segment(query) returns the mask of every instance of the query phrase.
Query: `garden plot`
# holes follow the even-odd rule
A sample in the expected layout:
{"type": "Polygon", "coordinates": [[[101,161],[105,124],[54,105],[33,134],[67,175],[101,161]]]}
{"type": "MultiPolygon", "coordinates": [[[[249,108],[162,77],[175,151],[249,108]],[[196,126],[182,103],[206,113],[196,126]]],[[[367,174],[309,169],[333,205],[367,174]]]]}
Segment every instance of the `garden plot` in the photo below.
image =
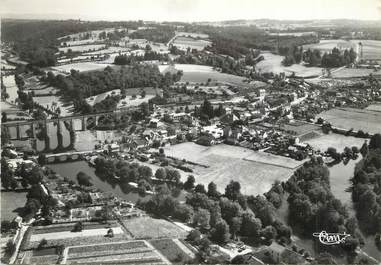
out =
{"type": "Polygon", "coordinates": [[[248,195],[258,195],[268,191],[276,180],[283,181],[287,179],[293,174],[293,170],[283,166],[288,162],[287,158],[279,157],[274,158],[271,164],[254,161],[254,159],[269,162],[266,161],[267,153],[259,153],[245,148],[221,144],[213,146],[203,146],[192,143],[184,143],[171,146],[165,148],[165,154],[174,157],[181,159],[185,159],[208,167],[196,166],[192,167],[196,182],[207,186],[212,180],[217,186],[218,190],[223,192],[227,184],[232,180],[239,181],[242,188],[241,192],[248,195]],[[250,158],[251,155],[252,160],[245,159],[250,158]],[[262,154],[264,157],[260,157],[262,154]]]}
{"type": "Polygon", "coordinates": [[[178,240],[174,241],[174,239],[161,239],[157,240],[151,240],[150,243],[166,257],[169,261],[179,263],[189,263],[194,256],[192,252],[178,240]],[[181,247],[178,245],[181,244],[181,247]]]}
{"type": "MultiPolygon", "coordinates": [[[[33,234],[30,239],[31,242],[37,241],[41,241],[43,239],[50,240],[54,240],[58,238],[60,239],[73,238],[86,237],[107,235],[108,228],[97,228],[93,229],[85,229],[79,232],[63,231],[59,232],[49,233],[33,234]]],[[[111,229],[113,229],[114,235],[121,234],[123,234],[123,230],[119,227],[115,227],[111,229]]]]}
{"type": "MultiPolygon", "coordinates": [[[[107,230],[103,230],[101,235],[84,236],[68,237],[64,238],[54,237],[47,241],[46,247],[50,247],[59,245],[72,246],[82,245],[89,244],[99,244],[106,243],[117,242],[130,239],[130,237],[123,233],[118,234],[114,233],[114,237],[110,237],[104,236],[107,234],[107,230]]],[[[33,234],[32,230],[29,236],[23,238],[27,241],[23,245],[22,249],[34,249],[38,247],[40,241],[31,241],[28,237],[32,238],[33,234]]],[[[51,235],[55,235],[55,233],[51,233],[51,235]]],[[[43,234],[38,234],[41,235],[43,234]]]]}
{"type": "Polygon", "coordinates": [[[161,262],[162,260],[155,250],[144,241],[124,241],[126,242],[104,243],[106,244],[89,245],[70,247],[68,250],[68,255],[67,259],[68,263],[74,263],[78,262],[81,263],[109,261],[128,262],[161,262]]]}
{"type": "Polygon", "coordinates": [[[138,239],[159,238],[185,238],[187,232],[174,224],[170,222],[163,219],[157,219],[149,217],[139,217],[135,218],[123,220],[123,224],[126,229],[132,233],[134,237],[138,239]]]}

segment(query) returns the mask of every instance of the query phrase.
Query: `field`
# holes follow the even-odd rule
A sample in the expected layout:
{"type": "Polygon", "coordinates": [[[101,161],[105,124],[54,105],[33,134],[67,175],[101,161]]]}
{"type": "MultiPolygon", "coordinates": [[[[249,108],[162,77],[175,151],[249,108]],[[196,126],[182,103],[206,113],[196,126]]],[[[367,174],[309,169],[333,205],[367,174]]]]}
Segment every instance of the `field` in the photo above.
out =
{"type": "Polygon", "coordinates": [[[349,130],[349,129],[353,128],[355,131],[360,130],[370,133],[377,133],[381,132],[381,112],[363,109],[341,108],[337,108],[321,113],[319,116],[331,123],[333,126],[349,130]]]}
{"type": "MultiPolygon", "coordinates": [[[[268,154],[264,153],[258,153],[248,149],[239,147],[222,144],[210,147],[198,145],[194,143],[184,143],[165,148],[165,154],[170,156],[195,162],[209,167],[196,166],[192,167],[196,182],[207,186],[212,180],[217,186],[218,190],[223,192],[226,186],[232,179],[240,182],[242,188],[241,192],[248,195],[258,195],[268,191],[271,187],[275,180],[285,180],[294,173],[292,169],[283,165],[288,165],[289,159],[282,157],[271,156],[272,161],[266,160],[268,154]],[[277,163],[284,166],[279,166],[269,163],[277,163]]],[[[293,167],[297,164],[292,164],[291,167],[293,167]]]]}
{"type": "Polygon", "coordinates": [[[2,80],[4,85],[6,89],[6,91],[9,96],[10,97],[6,100],[9,102],[14,103],[15,101],[18,97],[17,91],[18,89],[16,85],[15,79],[14,75],[10,75],[6,76],[2,76],[2,80]]]}
{"type": "MultiPolygon", "coordinates": [[[[151,240],[150,243],[166,257],[169,261],[179,263],[186,263],[190,261],[191,261],[191,256],[187,255],[183,250],[187,250],[187,247],[183,245],[180,241],[176,240],[176,242],[172,239],[160,239],[158,240],[151,240]],[[178,245],[181,244],[181,247],[178,245]]],[[[190,250],[186,251],[190,253],[190,250]]]]}
{"type": "MultiPolygon", "coordinates": [[[[120,100],[118,104],[117,103],[117,108],[122,108],[126,107],[137,106],[145,102],[147,102],[156,95],[156,90],[151,88],[140,88],[136,89],[134,88],[130,88],[132,89],[127,89],[127,94],[126,98],[120,100]],[[142,99],[140,95],[141,90],[145,90],[146,92],[146,96],[142,99]],[[134,99],[130,96],[134,95],[138,96],[134,99]]],[[[103,100],[108,96],[116,95],[120,95],[120,89],[116,89],[93,96],[86,99],[87,103],[92,106],[97,103],[101,102],[103,100]]]]}
{"type": "MultiPolygon", "coordinates": [[[[243,82],[245,78],[238,76],[222,73],[215,70],[211,67],[202,65],[182,64],[175,64],[175,70],[183,70],[183,75],[181,79],[182,82],[206,83],[210,77],[211,82],[215,82],[226,83],[239,86],[248,86],[248,84],[243,82]]],[[[169,66],[159,66],[160,71],[163,72],[167,70],[169,66]]]]}
{"type": "Polygon", "coordinates": [[[305,77],[320,76],[322,73],[322,68],[318,67],[307,67],[303,65],[299,64],[295,64],[287,67],[282,65],[281,63],[284,58],[283,56],[273,54],[269,52],[264,52],[260,54],[264,56],[264,60],[259,62],[256,66],[257,70],[263,73],[269,72],[278,73],[285,72],[286,75],[291,75],[294,71],[296,76],[305,77]]]}
{"type": "Polygon", "coordinates": [[[173,224],[168,221],[161,219],[157,219],[149,217],[138,217],[140,218],[135,218],[123,220],[123,223],[127,230],[131,232],[136,239],[161,238],[184,238],[188,233],[177,226],[173,224]]]}
{"type": "Polygon", "coordinates": [[[202,50],[207,46],[211,44],[211,42],[209,41],[203,40],[199,40],[192,38],[182,36],[177,36],[173,42],[173,45],[177,47],[182,50],[187,50],[188,46],[191,49],[202,50]]]}
{"type": "Polygon", "coordinates": [[[333,134],[322,135],[318,137],[304,141],[306,143],[310,144],[313,148],[317,150],[319,149],[324,152],[325,151],[330,147],[336,148],[337,152],[342,152],[346,146],[349,147],[356,146],[360,148],[364,142],[364,139],[360,138],[356,138],[351,136],[346,136],[338,134],[335,134],[331,133],[333,134]]]}
{"type": "Polygon", "coordinates": [[[184,32],[176,32],[176,36],[190,37],[194,38],[198,38],[205,39],[209,38],[209,35],[201,33],[184,32]]]}
{"type": "Polygon", "coordinates": [[[26,196],[27,192],[6,192],[2,191],[1,194],[1,221],[5,220],[9,220],[10,221],[18,215],[16,211],[14,211],[18,209],[24,207],[25,204],[27,199],[26,196]]]}
{"type": "Polygon", "coordinates": [[[61,73],[70,73],[70,70],[73,69],[79,71],[88,71],[101,70],[107,67],[110,64],[106,64],[91,62],[83,62],[81,63],[75,63],[58,66],[54,66],[52,69],[57,71],[61,73]]]}
{"type": "Polygon", "coordinates": [[[381,103],[375,103],[377,104],[373,104],[367,107],[366,110],[378,111],[381,112],[381,103]]]}
{"type": "Polygon", "coordinates": [[[162,259],[155,249],[154,249],[148,244],[144,241],[129,241],[125,242],[109,243],[106,244],[90,245],[71,247],[69,248],[68,253],[67,260],[69,264],[72,263],[113,262],[134,263],[162,262],[162,259]]]}
{"type": "Polygon", "coordinates": [[[73,51],[74,52],[79,52],[96,51],[105,48],[105,45],[103,44],[92,44],[90,45],[83,45],[75,46],[65,47],[61,47],[60,46],[59,51],[62,51],[66,53],[69,49],[73,51]]]}
{"type": "Polygon", "coordinates": [[[54,101],[57,105],[57,107],[59,107],[61,112],[60,116],[68,116],[72,114],[72,110],[73,106],[72,105],[68,105],[63,103],[58,96],[52,96],[54,95],[50,96],[43,96],[33,97],[33,101],[34,101],[40,104],[45,107],[49,108],[50,109],[52,108],[54,101]]]}
{"type": "Polygon", "coordinates": [[[334,47],[338,47],[340,49],[348,49],[353,48],[358,53],[357,47],[359,42],[361,42],[363,46],[363,59],[381,59],[381,41],[375,40],[348,40],[350,41],[342,40],[321,40],[320,42],[315,44],[303,45],[303,49],[305,50],[309,48],[312,49],[318,49],[322,52],[327,52],[331,51],[334,47]]]}
{"type": "Polygon", "coordinates": [[[381,70],[377,70],[362,68],[342,68],[340,69],[332,72],[331,76],[334,78],[342,78],[365,77],[370,75],[368,74],[377,75],[381,75],[381,70]]]}

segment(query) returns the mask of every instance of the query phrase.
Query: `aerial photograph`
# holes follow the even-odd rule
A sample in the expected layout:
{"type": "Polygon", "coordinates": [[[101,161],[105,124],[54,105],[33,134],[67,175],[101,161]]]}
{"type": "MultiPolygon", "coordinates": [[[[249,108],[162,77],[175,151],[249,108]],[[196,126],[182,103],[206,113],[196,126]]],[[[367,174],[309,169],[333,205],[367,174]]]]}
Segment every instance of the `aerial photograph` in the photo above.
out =
{"type": "Polygon", "coordinates": [[[0,264],[253,264],[257,265],[274,264],[381,264],[381,0],[34,0],[0,0],[1,98],[1,216],[0,264]]]}

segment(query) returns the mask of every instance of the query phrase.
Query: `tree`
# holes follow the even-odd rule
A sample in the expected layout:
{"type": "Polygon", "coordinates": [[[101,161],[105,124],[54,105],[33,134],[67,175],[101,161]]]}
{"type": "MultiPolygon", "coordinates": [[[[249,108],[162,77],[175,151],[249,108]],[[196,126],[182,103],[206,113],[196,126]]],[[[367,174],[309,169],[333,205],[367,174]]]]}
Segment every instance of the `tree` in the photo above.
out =
{"type": "Polygon", "coordinates": [[[5,248],[5,254],[9,256],[12,256],[13,254],[16,250],[16,245],[11,238],[9,241],[8,239],[8,241],[5,248]]]}
{"type": "Polygon", "coordinates": [[[217,190],[217,186],[214,182],[210,182],[208,185],[208,190],[207,194],[209,197],[218,198],[219,198],[220,194],[217,190]]]}
{"type": "Polygon", "coordinates": [[[36,120],[44,120],[48,117],[47,116],[43,110],[39,108],[37,110],[33,112],[32,117],[36,120]]]}
{"type": "Polygon", "coordinates": [[[92,178],[85,173],[81,171],[77,175],[77,180],[79,185],[84,186],[91,186],[93,185],[90,180],[92,178]]]}
{"type": "Polygon", "coordinates": [[[230,238],[229,226],[228,225],[223,219],[220,219],[216,224],[214,228],[212,229],[211,234],[211,238],[214,242],[222,244],[227,242],[230,238]]]}
{"type": "Polygon", "coordinates": [[[197,184],[194,190],[195,192],[202,193],[206,194],[206,192],[205,188],[203,184],[197,184]]]}
{"type": "Polygon", "coordinates": [[[2,112],[2,115],[1,122],[4,123],[8,121],[7,114],[6,112],[2,112]]]}
{"type": "Polygon", "coordinates": [[[39,153],[38,160],[39,165],[43,166],[44,164],[45,166],[46,160],[46,155],[42,153],[40,155],[39,153]]]}
{"type": "Polygon", "coordinates": [[[80,221],[78,222],[74,225],[73,232],[81,232],[84,228],[83,223],[80,221]]]}
{"type": "Polygon", "coordinates": [[[374,134],[371,138],[369,144],[369,149],[376,149],[381,148],[381,134],[377,133],[378,134],[374,134]]]}
{"type": "Polygon", "coordinates": [[[276,238],[277,234],[277,233],[274,227],[272,226],[266,226],[261,232],[261,236],[265,238],[265,241],[269,243],[274,239],[276,238]]]}
{"type": "Polygon", "coordinates": [[[191,230],[187,236],[186,240],[187,239],[192,244],[198,245],[201,239],[201,233],[198,229],[195,229],[191,230]]]}
{"type": "Polygon", "coordinates": [[[45,246],[47,245],[47,241],[44,237],[43,239],[40,240],[42,241],[40,241],[38,246],[37,249],[41,249],[45,246]]]}
{"type": "Polygon", "coordinates": [[[208,210],[200,208],[195,214],[193,218],[193,224],[196,226],[200,227],[201,230],[208,230],[210,227],[209,223],[210,221],[210,213],[208,210]]]}
{"type": "Polygon", "coordinates": [[[179,204],[174,211],[174,217],[178,219],[183,222],[187,223],[191,221],[193,217],[194,213],[193,209],[191,206],[184,204],[179,204]]]}
{"type": "Polygon", "coordinates": [[[237,233],[240,231],[242,222],[242,218],[238,217],[233,217],[231,226],[229,227],[232,229],[230,229],[233,236],[235,238],[237,233]]]}
{"type": "Polygon", "coordinates": [[[7,220],[3,220],[2,222],[1,220],[1,232],[4,233],[10,232],[12,230],[17,228],[17,224],[16,222],[12,222],[7,220]]]}
{"type": "Polygon", "coordinates": [[[184,184],[184,189],[187,190],[192,190],[194,188],[195,180],[194,176],[193,175],[189,175],[186,182],[184,184]]]}
{"type": "Polygon", "coordinates": [[[109,229],[108,229],[107,233],[107,237],[111,237],[110,238],[114,237],[114,233],[112,228],[111,228],[109,229]]]}
{"type": "Polygon", "coordinates": [[[167,175],[166,174],[166,170],[163,168],[158,168],[155,173],[155,177],[159,179],[166,179],[167,175]]]}
{"type": "Polygon", "coordinates": [[[242,221],[241,228],[240,230],[242,235],[254,238],[258,237],[260,233],[262,225],[261,221],[257,218],[251,213],[247,212],[245,212],[242,216],[242,221]]]}
{"type": "Polygon", "coordinates": [[[231,182],[226,186],[225,191],[225,196],[231,200],[237,200],[239,195],[241,194],[240,191],[240,189],[241,187],[239,182],[231,180],[231,182]]]}

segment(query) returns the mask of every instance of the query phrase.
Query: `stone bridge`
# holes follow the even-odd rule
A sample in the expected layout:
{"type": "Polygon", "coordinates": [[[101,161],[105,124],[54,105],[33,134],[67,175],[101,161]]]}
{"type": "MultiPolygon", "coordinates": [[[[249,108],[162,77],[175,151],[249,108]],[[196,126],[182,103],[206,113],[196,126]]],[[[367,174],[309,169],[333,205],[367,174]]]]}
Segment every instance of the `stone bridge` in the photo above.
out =
{"type": "Polygon", "coordinates": [[[46,155],[46,163],[56,163],[73,161],[80,160],[82,159],[84,155],[94,154],[101,153],[104,151],[102,150],[91,150],[91,151],[71,152],[59,153],[46,155]]]}
{"type": "Polygon", "coordinates": [[[55,118],[43,120],[32,120],[12,121],[6,122],[1,124],[2,129],[6,129],[11,137],[9,138],[12,140],[19,140],[36,137],[36,128],[40,128],[45,133],[43,134],[49,136],[49,124],[51,123],[57,126],[57,132],[61,133],[62,129],[62,125],[67,126],[69,131],[82,131],[96,127],[103,119],[114,117],[123,119],[125,114],[130,113],[133,108],[128,108],[111,112],[97,113],[85,115],[78,115],[62,117],[55,118]],[[13,133],[12,135],[11,130],[13,133]]]}

